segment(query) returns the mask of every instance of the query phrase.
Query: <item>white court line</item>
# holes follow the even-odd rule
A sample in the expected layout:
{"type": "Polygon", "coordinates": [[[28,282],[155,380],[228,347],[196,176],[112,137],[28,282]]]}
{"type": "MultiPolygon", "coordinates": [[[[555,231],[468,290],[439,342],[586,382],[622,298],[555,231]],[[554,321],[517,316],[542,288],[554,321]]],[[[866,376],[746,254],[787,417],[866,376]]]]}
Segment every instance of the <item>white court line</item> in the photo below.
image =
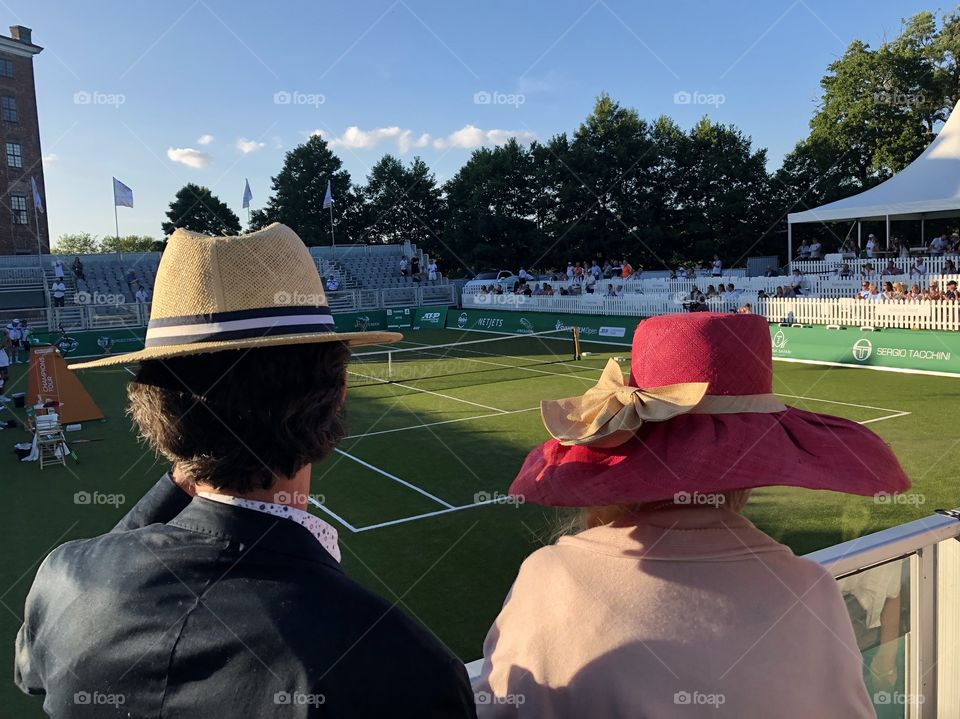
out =
{"type": "Polygon", "coordinates": [[[308,502],[330,516],[343,525],[349,530],[354,533],[358,532],[359,530],[328,508],[318,500],[311,496],[308,498],[308,502]]]}
{"type": "Polygon", "coordinates": [[[495,503],[505,504],[504,500],[499,498],[492,499],[461,506],[451,506],[450,508],[398,519],[358,528],[356,532],[362,532],[380,528],[409,522],[462,510],[469,509],[495,503]]]}
{"type": "MultiPolygon", "coordinates": [[[[825,399],[820,399],[781,393],[774,393],[775,395],[783,397],[812,401],[834,404],[853,407],[870,409],[895,413],[901,413],[901,410],[873,406],[825,399]]],[[[905,414],[911,414],[908,412],[902,412],[905,414]]]]}
{"type": "Polygon", "coordinates": [[[420,488],[381,469],[338,448],[334,451],[359,464],[378,473],[403,485],[439,503],[448,508],[453,508],[453,505],[420,488]]]}
{"type": "Polygon", "coordinates": [[[499,417],[504,415],[528,412],[541,409],[537,406],[523,409],[507,411],[496,413],[466,417],[427,423],[378,431],[347,436],[343,439],[356,439],[385,434],[403,431],[425,428],[434,426],[468,421],[493,417],[499,417]]]}
{"type": "Polygon", "coordinates": [[[858,424],[864,425],[872,423],[901,417],[910,415],[910,412],[903,411],[897,413],[881,417],[858,422],[858,424]]]}
{"type": "Polygon", "coordinates": [[[382,383],[400,387],[418,392],[425,393],[468,404],[503,414],[509,411],[498,408],[474,402],[449,395],[408,385],[379,378],[367,375],[348,369],[348,373],[367,379],[382,383]]]}

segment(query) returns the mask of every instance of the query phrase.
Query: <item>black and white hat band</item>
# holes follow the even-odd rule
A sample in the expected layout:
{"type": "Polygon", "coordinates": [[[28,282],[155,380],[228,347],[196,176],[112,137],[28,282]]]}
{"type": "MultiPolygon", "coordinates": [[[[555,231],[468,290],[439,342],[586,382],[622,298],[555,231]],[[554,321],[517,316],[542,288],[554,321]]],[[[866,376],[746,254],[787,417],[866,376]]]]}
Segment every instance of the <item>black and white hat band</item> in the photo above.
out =
{"type": "Polygon", "coordinates": [[[145,347],[215,342],[261,337],[274,337],[280,335],[295,335],[337,331],[328,306],[285,306],[150,319],[146,333],[145,347]]]}

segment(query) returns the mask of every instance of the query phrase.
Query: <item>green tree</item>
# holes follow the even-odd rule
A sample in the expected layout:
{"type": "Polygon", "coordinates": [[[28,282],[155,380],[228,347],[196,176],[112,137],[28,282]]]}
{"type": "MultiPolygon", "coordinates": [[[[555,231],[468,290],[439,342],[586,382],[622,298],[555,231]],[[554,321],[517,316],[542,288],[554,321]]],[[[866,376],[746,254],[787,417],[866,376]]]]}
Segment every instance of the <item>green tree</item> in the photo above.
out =
{"type": "Polygon", "coordinates": [[[84,232],[79,233],[69,233],[60,235],[54,248],[54,253],[69,255],[92,254],[100,251],[97,236],[84,232]]]}
{"type": "Polygon", "coordinates": [[[365,184],[359,191],[359,198],[365,212],[359,223],[362,227],[362,233],[352,241],[359,242],[371,241],[389,243],[395,243],[407,240],[434,251],[440,250],[441,244],[439,237],[443,224],[444,202],[434,175],[424,161],[416,156],[406,168],[397,158],[386,154],[372,168],[365,184]]]}
{"type": "Polygon", "coordinates": [[[532,152],[511,138],[505,145],[493,148],[480,148],[474,151],[470,159],[445,186],[448,211],[443,239],[456,264],[460,264],[469,275],[483,269],[517,269],[521,264],[530,267],[539,264],[543,257],[541,232],[537,222],[537,208],[534,186],[535,167],[532,152]]]}
{"type": "Polygon", "coordinates": [[[99,247],[99,251],[104,253],[129,252],[144,252],[157,251],[160,244],[155,238],[148,236],[129,235],[124,237],[108,236],[103,238],[100,242],[99,247]]]}
{"type": "Polygon", "coordinates": [[[207,188],[189,183],[177,192],[166,213],[168,221],[161,224],[164,235],[169,236],[176,229],[181,228],[209,235],[235,235],[240,233],[241,229],[240,221],[233,211],[207,188]]]}
{"type": "Polygon", "coordinates": [[[263,209],[253,212],[251,216],[251,228],[258,228],[273,222],[281,222],[295,230],[308,245],[326,245],[332,242],[329,210],[322,207],[328,180],[332,183],[336,229],[336,240],[340,242],[354,242],[358,232],[357,223],[362,221],[359,195],[352,190],[350,174],[343,168],[341,160],[330,150],[326,141],[316,134],[286,154],[283,166],[278,174],[272,178],[272,194],[263,209]]]}

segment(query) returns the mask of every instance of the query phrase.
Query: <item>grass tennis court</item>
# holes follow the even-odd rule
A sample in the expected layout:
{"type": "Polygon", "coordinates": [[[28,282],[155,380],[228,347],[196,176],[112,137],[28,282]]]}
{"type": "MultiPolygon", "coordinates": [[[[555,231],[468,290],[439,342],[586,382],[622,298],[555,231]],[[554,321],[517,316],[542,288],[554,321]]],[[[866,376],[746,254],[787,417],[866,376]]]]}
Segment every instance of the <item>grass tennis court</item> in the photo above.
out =
{"type": "MultiPolygon", "coordinates": [[[[398,348],[417,350],[384,355],[381,347],[367,347],[352,365],[347,407],[351,433],[335,454],[314,468],[312,511],[329,520],[339,531],[344,567],[352,576],[410,611],[465,661],[480,657],[482,641],[524,557],[550,539],[558,515],[552,510],[500,500],[529,449],[547,437],[538,417],[539,400],[579,394],[594,383],[609,356],[629,359],[627,347],[583,344],[589,355],[575,362],[569,332],[550,337],[515,337],[438,350],[437,345],[488,337],[449,329],[410,332],[398,348]]],[[[745,513],[763,529],[801,554],[931,513],[934,508],[960,505],[956,468],[960,462],[960,425],[951,412],[960,393],[960,379],[775,362],[775,390],[789,404],[866,423],[893,446],[915,486],[901,501],[886,503],[831,493],[779,488],[756,490],[745,513]]],[[[102,440],[76,445],[80,462],[40,471],[35,464],[18,464],[10,448],[27,435],[7,429],[0,436],[6,443],[2,464],[4,560],[0,568],[0,637],[10,659],[25,595],[43,555],[62,542],[107,531],[167,467],[135,438],[123,413],[128,371],[116,368],[85,371],[81,378],[108,418],[67,437],[102,440]],[[115,502],[75,504],[75,493],[84,491],[115,502]]],[[[9,680],[0,689],[4,716],[41,716],[39,703],[21,696],[9,680]]],[[[21,391],[25,365],[12,366],[13,392],[21,391]]]]}

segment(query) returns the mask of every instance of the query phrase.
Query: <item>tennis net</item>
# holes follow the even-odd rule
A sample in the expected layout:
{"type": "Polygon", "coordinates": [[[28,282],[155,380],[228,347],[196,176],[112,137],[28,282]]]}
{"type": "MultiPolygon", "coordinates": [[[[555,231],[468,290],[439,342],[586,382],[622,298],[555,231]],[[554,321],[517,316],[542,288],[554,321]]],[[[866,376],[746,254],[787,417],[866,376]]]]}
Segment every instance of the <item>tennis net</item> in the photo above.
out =
{"type": "Polygon", "coordinates": [[[520,335],[495,336],[438,345],[421,344],[407,340],[394,349],[355,352],[352,356],[350,365],[351,385],[374,383],[409,381],[455,375],[474,375],[477,384],[499,381],[536,371],[537,366],[569,362],[577,358],[578,344],[573,327],[520,335]]]}

